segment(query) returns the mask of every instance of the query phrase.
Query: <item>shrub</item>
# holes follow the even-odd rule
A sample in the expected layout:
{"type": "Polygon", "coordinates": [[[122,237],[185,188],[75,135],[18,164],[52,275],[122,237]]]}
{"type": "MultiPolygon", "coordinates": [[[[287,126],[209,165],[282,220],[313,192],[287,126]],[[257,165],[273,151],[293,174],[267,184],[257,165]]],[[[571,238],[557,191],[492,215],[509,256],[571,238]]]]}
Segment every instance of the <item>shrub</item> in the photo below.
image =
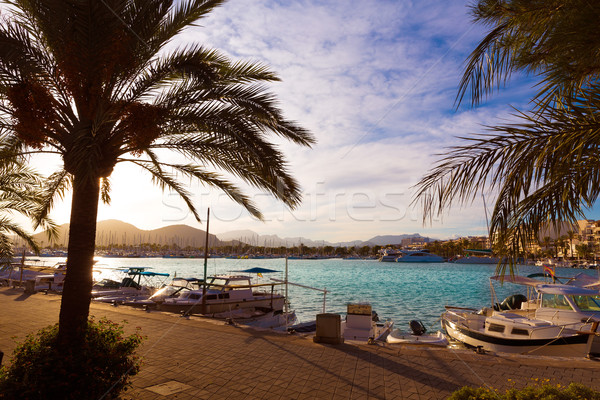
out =
{"type": "Polygon", "coordinates": [[[123,326],[103,318],[96,323],[92,318],[88,322],[88,327],[83,348],[79,349],[59,349],[57,345],[58,324],[44,328],[35,334],[28,335],[24,342],[17,346],[13,354],[11,365],[0,369],[0,399],[114,399],[130,385],[130,377],[138,373],[140,366],[140,360],[135,351],[143,339],[139,331],[127,337],[123,336],[123,326]]]}
{"type": "Polygon", "coordinates": [[[574,399],[587,400],[600,400],[600,392],[596,391],[577,383],[572,383],[568,386],[556,385],[529,386],[522,389],[508,389],[505,394],[498,393],[498,391],[486,388],[478,388],[464,387],[456,391],[450,396],[448,400],[570,400],[574,399]]]}

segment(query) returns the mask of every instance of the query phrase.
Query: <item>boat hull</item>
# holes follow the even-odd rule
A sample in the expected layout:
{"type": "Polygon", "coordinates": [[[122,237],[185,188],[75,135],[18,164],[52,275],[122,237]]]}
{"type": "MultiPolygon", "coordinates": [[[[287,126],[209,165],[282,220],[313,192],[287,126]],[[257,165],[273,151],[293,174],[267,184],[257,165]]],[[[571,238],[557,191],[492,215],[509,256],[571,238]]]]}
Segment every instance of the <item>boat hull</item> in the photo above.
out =
{"type": "Polygon", "coordinates": [[[500,261],[500,259],[496,257],[481,257],[469,256],[467,257],[459,258],[454,261],[453,262],[453,263],[460,264],[498,264],[500,261]]]}
{"type": "Polygon", "coordinates": [[[403,256],[405,257],[400,257],[396,259],[396,262],[401,263],[442,263],[446,261],[443,258],[439,257],[417,257],[403,256]]]}
{"type": "Polygon", "coordinates": [[[212,300],[207,301],[205,311],[201,302],[190,301],[188,302],[164,302],[157,305],[157,310],[177,313],[200,314],[208,315],[228,312],[240,309],[253,308],[267,308],[275,310],[282,310],[284,306],[284,298],[280,296],[271,297],[240,301],[238,300],[232,301],[220,301],[216,302],[212,300]]]}
{"type": "Polygon", "coordinates": [[[441,321],[442,326],[449,338],[455,340],[473,348],[480,347],[487,351],[508,353],[553,356],[570,357],[583,357],[587,356],[587,349],[588,335],[576,334],[566,335],[559,337],[528,339],[518,339],[492,336],[481,331],[468,328],[459,322],[451,320],[444,314],[441,321]]]}

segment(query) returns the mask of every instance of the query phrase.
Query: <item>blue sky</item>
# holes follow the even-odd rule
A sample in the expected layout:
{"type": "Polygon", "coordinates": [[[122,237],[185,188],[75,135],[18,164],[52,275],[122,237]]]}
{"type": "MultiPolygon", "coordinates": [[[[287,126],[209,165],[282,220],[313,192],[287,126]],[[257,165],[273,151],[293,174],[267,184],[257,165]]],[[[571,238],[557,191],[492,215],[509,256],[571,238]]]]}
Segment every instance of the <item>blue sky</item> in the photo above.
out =
{"type": "MultiPolygon", "coordinates": [[[[298,121],[315,134],[318,144],[311,150],[275,139],[287,155],[292,170],[303,187],[304,202],[296,211],[290,211],[270,197],[252,189],[248,189],[265,214],[265,222],[256,221],[222,195],[199,186],[191,186],[202,215],[211,207],[211,233],[249,228],[261,234],[276,234],[283,237],[302,236],[317,240],[339,241],[369,238],[378,234],[419,233],[438,238],[484,234],[486,225],[483,204],[478,197],[473,204],[449,210],[443,217],[424,227],[419,209],[409,207],[413,195],[412,188],[434,163],[439,153],[457,143],[456,136],[482,132],[484,125],[503,123],[512,119],[510,105],[525,109],[532,93],[531,80],[521,78],[512,80],[508,87],[477,108],[453,107],[465,59],[484,34],[482,28],[471,24],[466,1],[389,1],[341,0],[317,1],[231,0],[201,21],[198,27],[184,32],[172,46],[198,42],[220,50],[234,59],[257,61],[269,65],[283,80],[268,87],[278,97],[287,118],[298,121]]],[[[112,205],[100,207],[99,219],[120,218],[145,230],[179,222],[201,228],[175,196],[152,186],[149,177],[129,166],[118,166],[112,177],[112,205]]],[[[69,201],[65,201],[52,213],[58,222],[68,222],[69,201]]]]}

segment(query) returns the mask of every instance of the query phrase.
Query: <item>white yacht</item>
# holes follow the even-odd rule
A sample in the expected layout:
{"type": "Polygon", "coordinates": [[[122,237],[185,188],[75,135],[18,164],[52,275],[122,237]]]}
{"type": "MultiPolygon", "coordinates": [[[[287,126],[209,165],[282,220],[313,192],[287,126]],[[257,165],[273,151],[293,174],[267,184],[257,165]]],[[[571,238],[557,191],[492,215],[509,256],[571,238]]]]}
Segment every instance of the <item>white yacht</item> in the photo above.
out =
{"type": "Polygon", "coordinates": [[[402,255],[402,251],[395,249],[387,248],[382,251],[378,261],[383,262],[395,262],[398,257],[402,255]]]}
{"type": "Polygon", "coordinates": [[[530,296],[521,295],[513,295],[493,307],[477,310],[458,307],[447,307],[441,318],[442,327],[449,337],[470,347],[479,348],[486,351],[571,357],[596,356],[600,355],[600,343],[598,336],[598,327],[600,320],[600,293],[596,290],[573,285],[543,283],[531,278],[516,276],[503,278],[496,276],[491,280],[501,280],[526,285],[530,296]]]}

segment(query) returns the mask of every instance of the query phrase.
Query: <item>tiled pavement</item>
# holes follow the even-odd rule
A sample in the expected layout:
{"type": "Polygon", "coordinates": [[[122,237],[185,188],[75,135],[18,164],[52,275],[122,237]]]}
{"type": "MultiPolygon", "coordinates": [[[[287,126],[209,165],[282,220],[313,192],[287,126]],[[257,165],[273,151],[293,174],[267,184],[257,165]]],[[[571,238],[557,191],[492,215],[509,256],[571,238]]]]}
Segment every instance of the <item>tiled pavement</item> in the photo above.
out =
{"type": "MultiPolygon", "coordinates": [[[[93,303],[90,312],[98,318],[105,316],[114,321],[127,321],[130,330],[139,325],[147,338],[140,351],[145,363],[125,397],[131,399],[408,399],[445,399],[455,390],[465,385],[476,386],[488,385],[501,390],[514,386],[518,387],[548,379],[553,383],[579,382],[600,390],[600,380],[593,379],[600,369],[600,362],[581,359],[568,359],[516,356],[479,355],[471,351],[406,346],[394,347],[344,344],[339,346],[315,344],[310,337],[271,333],[197,319],[186,319],[172,315],[93,303]]],[[[27,334],[57,321],[61,296],[38,294],[27,296],[19,289],[0,288],[0,350],[5,353],[3,364],[8,363],[16,342],[27,334]]]]}

